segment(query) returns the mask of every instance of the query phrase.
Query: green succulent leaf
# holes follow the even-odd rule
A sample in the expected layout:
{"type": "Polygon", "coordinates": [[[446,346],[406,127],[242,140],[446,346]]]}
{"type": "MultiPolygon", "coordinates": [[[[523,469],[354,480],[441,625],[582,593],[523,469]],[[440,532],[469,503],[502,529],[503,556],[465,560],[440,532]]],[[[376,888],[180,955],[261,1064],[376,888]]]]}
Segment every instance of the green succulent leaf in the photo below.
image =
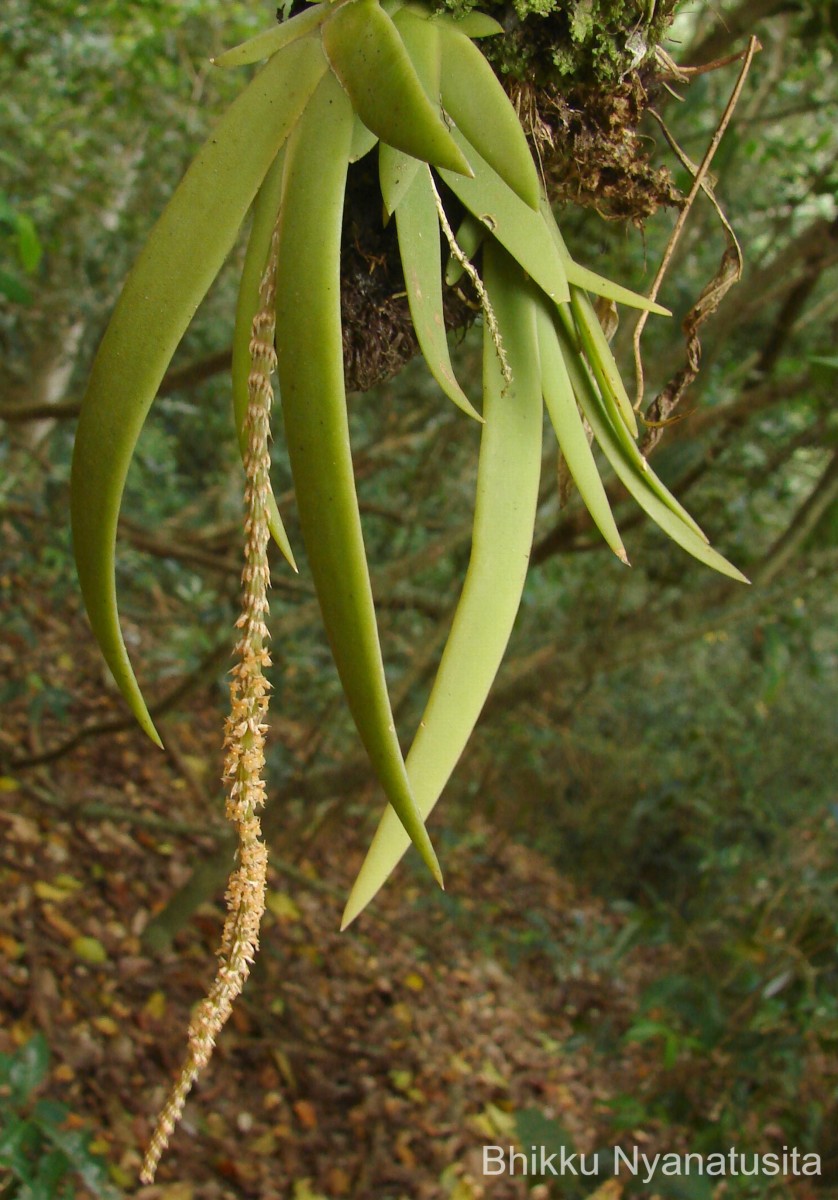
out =
{"type": "Polygon", "coordinates": [[[122,494],[137,438],[175,349],[233,245],[240,226],[270,166],[327,67],[319,43],[302,38],[275,55],[228,109],[195,159],[154,228],[126,282],[98,351],[83,403],[75,441],[71,486],[71,509],[77,570],[91,625],[111,671],[139,723],[155,742],[160,742],[130,663],[119,623],[114,570],[116,531],[122,494]]]}
{"type": "Polygon", "coordinates": [[[542,382],[545,404],[562,453],[581,497],[607,544],[624,563],[628,561],[582,421],[573,388],[558,341],[552,312],[548,310],[545,300],[538,296],[538,335],[542,382]]]}
{"type": "Polygon", "coordinates": [[[395,212],[401,200],[408,192],[422,161],[396,149],[382,141],[379,148],[379,181],[386,214],[390,217],[395,212]]]}
{"type": "MultiPolygon", "coordinates": [[[[470,737],[500,665],[520,603],[529,560],[537,502],[541,460],[542,406],[534,291],[518,265],[494,242],[484,249],[485,284],[491,300],[512,377],[511,386],[507,387],[488,325],[484,330],[483,374],[484,404],[471,556],[463,589],[432,690],[407,760],[408,775],[421,815],[426,818],[435,806],[470,737]]],[[[343,918],[344,929],[368,905],[399,862],[409,843],[393,812],[386,810],[348,899],[343,918]]]]}
{"type": "Polygon", "coordinates": [[[413,156],[438,166],[445,166],[454,172],[471,173],[467,160],[442,121],[438,106],[427,95],[396,27],[377,0],[352,0],[333,10],[322,28],[323,44],[332,69],[350,97],[353,107],[364,123],[385,142],[413,156]]]}
{"type": "Polygon", "coordinates": [[[295,41],[316,29],[325,19],[329,11],[329,3],[315,3],[309,8],[290,19],[263,31],[242,43],[223,52],[210,61],[216,66],[224,68],[233,68],[255,63],[270,57],[295,41]]]}
{"type": "Polygon", "coordinates": [[[483,420],[463,391],[454,374],[447,343],[442,298],[442,269],[439,222],[429,167],[423,162],[408,192],[396,209],[396,218],[400,251],[412,320],[421,351],[433,376],[448,397],[464,412],[479,421],[483,420]]]}
{"type": "Polygon", "coordinates": [[[352,139],[350,148],[349,163],[355,163],[367,155],[379,142],[379,138],[356,116],[353,123],[352,139]]]}
{"type": "Polygon", "coordinates": [[[303,538],[327,634],[346,698],[365,748],[390,803],[436,879],[441,883],[440,869],[409,784],[389,702],[355,488],[345,396],[340,300],[340,249],[345,187],[353,124],[352,105],[331,72],[324,77],[287,143],[279,235],[276,301],[278,370],[285,430],[303,538]]]}
{"type": "Polygon", "coordinates": [[[538,210],[540,197],[540,182],[521,123],[510,100],[485,57],[466,35],[448,23],[441,26],[442,59],[441,94],[443,108],[482,157],[522,200],[534,210],[538,210]]]}
{"type": "Polygon", "coordinates": [[[569,292],[565,264],[541,214],[528,206],[481,156],[458,129],[453,129],[452,134],[473,166],[474,178],[467,178],[444,169],[439,172],[443,180],[465,206],[486,228],[555,303],[569,301],[569,292]]]}
{"type": "Polygon", "coordinates": [[[571,308],[577,332],[589,362],[593,369],[602,393],[608,400],[611,410],[612,420],[616,428],[622,423],[633,440],[638,436],[637,420],[603,329],[587,295],[575,286],[571,286],[571,308]]]}
{"type": "MultiPolygon", "coordinates": [[[[579,338],[579,332],[567,305],[558,310],[559,323],[562,329],[562,344],[566,347],[572,347],[580,378],[586,378],[596,403],[600,408],[611,432],[616,440],[627,463],[645,479],[650,490],[702,541],[708,542],[707,536],[685,507],[674,497],[651,469],[625,424],[616,406],[614,399],[591,379],[591,368],[580,352],[582,348],[579,338]]],[[[578,392],[576,378],[574,376],[574,389],[578,392]]],[[[565,354],[569,370],[570,365],[565,354]]]]}
{"type": "Polygon", "coordinates": [[[393,17],[394,24],[403,42],[408,55],[425,92],[432,104],[437,103],[440,95],[442,51],[439,26],[427,18],[427,14],[422,14],[412,8],[401,8],[393,17]]]}
{"type": "Polygon", "coordinates": [[[617,435],[597,388],[587,372],[566,332],[558,327],[559,340],[577,400],[594,432],[595,437],[616,475],[639,505],[668,536],[696,559],[722,574],[740,582],[749,582],[744,575],[708,544],[705,535],[696,533],[691,520],[688,525],[679,512],[680,506],[648,466],[644,468],[628,456],[623,442],[617,435]]]}

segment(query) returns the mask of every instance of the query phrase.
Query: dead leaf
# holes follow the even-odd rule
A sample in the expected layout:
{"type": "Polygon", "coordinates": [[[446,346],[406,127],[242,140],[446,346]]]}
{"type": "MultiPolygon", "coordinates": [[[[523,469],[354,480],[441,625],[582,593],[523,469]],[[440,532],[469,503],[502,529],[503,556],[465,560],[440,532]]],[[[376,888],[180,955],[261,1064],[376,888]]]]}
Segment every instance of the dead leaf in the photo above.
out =
{"type": "Polygon", "coordinates": [[[294,922],[301,920],[300,910],[290,895],[284,892],[271,890],[266,894],[266,907],[279,921],[294,922]]]}
{"type": "Polygon", "coordinates": [[[94,965],[100,965],[108,961],[108,954],[103,944],[97,938],[86,936],[79,936],[74,938],[71,944],[71,948],[76,957],[85,962],[94,965]]]}
{"type": "Polygon", "coordinates": [[[318,1122],[316,1110],[312,1104],[306,1100],[302,1099],[294,1102],[293,1107],[294,1112],[303,1127],[307,1129],[313,1129],[317,1128],[318,1122]]]}
{"type": "Polygon", "coordinates": [[[143,1013],[153,1020],[161,1020],[165,1015],[167,1007],[167,1001],[165,993],[160,990],[155,990],[149,997],[143,1007],[143,1013]]]}
{"type": "Polygon", "coordinates": [[[46,923],[70,945],[80,936],[78,928],[66,919],[49,903],[45,903],[43,909],[43,916],[46,923]]]}
{"type": "Polygon", "coordinates": [[[0,957],[4,958],[7,962],[15,961],[23,956],[25,949],[24,944],[5,934],[0,934],[0,957]]]}
{"type": "Polygon", "coordinates": [[[623,1185],[616,1179],[607,1180],[592,1193],[587,1198],[587,1200],[619,1200],[623,1192],[623,1185]]]}
{"type": "Polygon", "coordinates": [[[329,1199],[320,1193],[315,1192],[311,1189],[309,1177],[306,1177],[293,1182],[293,1200],[327,1200],[329,1199]]]}

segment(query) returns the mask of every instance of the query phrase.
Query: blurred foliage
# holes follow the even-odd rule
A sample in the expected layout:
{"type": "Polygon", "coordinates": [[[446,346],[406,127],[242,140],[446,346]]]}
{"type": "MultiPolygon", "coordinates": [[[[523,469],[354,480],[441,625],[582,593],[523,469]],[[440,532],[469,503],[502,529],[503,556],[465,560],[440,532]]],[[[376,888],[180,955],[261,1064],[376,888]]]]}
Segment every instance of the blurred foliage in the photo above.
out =
{"type": "Polygon", "coordinates": [[[71,1200],[76,1194],[76,1182],[83,1183],[87,1194],[106,1200],[116,1200],[117,1192],[109,1183],[105,1161],[94,1151],[90,1134],[78,1128],[69,1120],[71,1113],[64,1104],[37,1096],[46,1083],[49,1067],[49,1048],[43,1035],[37,1034],[12,1054],[0,1054],[0,1195],[6,1200],[71,1200]]]}
{"type": "MultiPolygon", "coordinates": [[[[748,5],[722,5],[729,28],[757,31],[764,46],[713,168],[714,188],[744,247],[746,275],[703,332],[703,370],[655,456],[655,466],[730,558],[756,581],[750,591],[721,584],[648,527],[614,490],[633,568],[628,572],[599,546],[575,498],[560,504],[553,456],[546,461],[533,568],[507,665],[441,812],[452,831],[477,807],[504,835],[529,841],[606,898],[622,916],[622,934],[569,927],[561,941],[536,913],[524,913],[523,926],[501,933],[454,897],[428,899],[458,921],[479,922],[486,952],[546,961],[554,981],[567,982],[580,955],[617,974],[635,948],[665,946],[678,965],[648,990],[638,1011],[608,1022],[580,1009],[577,1035],[605,1060],[617,1044],[655,1046],[661,1070],[611,1103],[602,1135],[671,1122],[687,1126],[697,1150],[743,1140],[758,1147],[775,1126],[784,1141],[823,1153],[825,1182],[837,1180],[838,1034],[835,755],[838,524],[834,360],[838,328],[838,173],[834,6],[782,3],[748,21],[748,5]]],[[[0,205],[0,408],[75,401],[118,285],[156,212],[238,78],[209,70],[207,57],[272,20],[274,5],[210,0],[132,5],[7,0],[0,37],[0,133],[5,183],[0,205]]],[[[223,373],[167,393],[148,424],[129,480],[119,561],[122,610],[150,680],[179,677],[229,634],[237,588],[241,480],[223,373]]],[[[404,733],[412,731],[466,562],[478,432],[445,402],[414,363],[394,384],[350,402],[358,479],[390,678],[404,733]]],[[[0,443],[0,587],[11,596],[23,577],[54,609],[77,604],[65,516],[71,423],[9,420],[0,443]]],[[[315,749],[319,762],[349,758],[354,741],[303,570],[298,579],[277,565],[273,596],[275,715],[299,740],[276,740],[271,761],[277,792],[315,749]]],[[[648,386],[662,388],[684,358],[679,322],[717,268],[725,237],[711,206],[699,196],[661,294],[675,320],[650,322],[643,343],[648,386]]],[[[575,258],[641,289],[653,275],[673,219],[659,214],[641,234],[604,223],[587,212],[562,217],[575,258]]],[[[684,101],[654,100],[674,137],[692,159],[700,160],[732,86],[734,66],[673,85],[684,101]]],[[[716,8],[684,11],[665,46],[682,63],[701,62],[742,46],[721,44],[716,8]]],[[[230,345],[232,271],[202,307],[180,362],[200,361],[230,345]]],[[[67,698],[24,667],[4,688],[24,688],[32,709],[60,714],[67,698]]],[[[274,446],[276,492],[299,554],[289,476],[278,429],[274,446]]],[[[615,342],[629,376],[632,320],[625,314],[615,342]]],[[[480,350],[468,338],[457,350],[464,378],[480,350]]],[[[310,831],[313,814],[291,802],[288,823],[310,831]]],[[[689,182],[653,124],[657,155],[689,182]]],[[[37,625],[21,610],[14,633],[37,639],[37,625]]],[[[356,819],[351,793],[335,802],[356,819]]],[[[324,827],[331,800],[316,811],[324,827]]]]}
{"type": "Polygon", "coordinates": [[[33,221],[27,214],[12,206],[5,194],[0,191],[0,243],[3,247],[3,257],[10,261],[10,269],[0,269],[0,294],[15,303],[26,304],[31,303],[31,294],[19,277],[18,269],[22,268],[26,274],[35,274],[44,252],[33,221]]]}

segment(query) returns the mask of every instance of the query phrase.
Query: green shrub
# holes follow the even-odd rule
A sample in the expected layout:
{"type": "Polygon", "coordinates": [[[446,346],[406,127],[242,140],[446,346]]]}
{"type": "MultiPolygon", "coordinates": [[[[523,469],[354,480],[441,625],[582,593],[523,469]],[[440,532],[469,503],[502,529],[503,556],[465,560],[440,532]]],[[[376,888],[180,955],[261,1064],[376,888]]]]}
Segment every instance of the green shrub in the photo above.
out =
{"type": "Polygon", "coordinates": [[[90,1193],[105,1200],[115,1200],[117,1193],[108,1183],[105,1162],[91,1150],[89,1133],[68,1127],[69,1109],[62,1103],[38,1096],[48,1074],[49,1051],[44,1035],[36,1034],[18,1050],[8,1055],[0,1054],[0,1199],[5,1200],[70,1200],[75,1194],[75,1180],[81,1181],[90,1193]]]}

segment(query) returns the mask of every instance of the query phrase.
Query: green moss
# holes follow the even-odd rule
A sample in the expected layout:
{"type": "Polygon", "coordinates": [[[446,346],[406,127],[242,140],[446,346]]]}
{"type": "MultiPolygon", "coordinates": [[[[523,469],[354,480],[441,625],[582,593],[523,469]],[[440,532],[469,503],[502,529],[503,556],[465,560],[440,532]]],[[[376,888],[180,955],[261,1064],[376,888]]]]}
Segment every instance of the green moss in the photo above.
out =
{"type": "Polygon", "coordinates": [[[679,205],[681,198],[667,170],[649,163],[649,143],[636,132],[648,104],[649,89],[657,73],[650,60],[672,20],[677,0],[430,0],[458,16],[477,8],[497,18],[505,34],[481,40],[480,46],[524,115],[525,126],[535,144],[549,196],[554,203],[570,202],[593,209],[603,217],[641,224],[661,206],[679,205]]]}
{"type": "Polygon", "coordinates": [[[584,44],[591,40],[594,33],[594,22],[593,18],[594,6],[594,0],[577,0],[570,8],[570,34],[573,41],[578,44],[584,44]]]}
{"type": "MultiPolygon", "coordinates": [[[[507,31],[504,38],[486,39],[482,47],[495,66],[504,74],[542,86],[552,84],[560,87],[570,78],[577,84],[614,84],[638,64],[638,53],[643,58],[652,53],[671,21],[676,0],[581,0],[486,0],[478,6],[501,21],[507,31]]],[[[441,0],[441,6],[459,15],[477,6],[469,0],[441,0]]]]}

